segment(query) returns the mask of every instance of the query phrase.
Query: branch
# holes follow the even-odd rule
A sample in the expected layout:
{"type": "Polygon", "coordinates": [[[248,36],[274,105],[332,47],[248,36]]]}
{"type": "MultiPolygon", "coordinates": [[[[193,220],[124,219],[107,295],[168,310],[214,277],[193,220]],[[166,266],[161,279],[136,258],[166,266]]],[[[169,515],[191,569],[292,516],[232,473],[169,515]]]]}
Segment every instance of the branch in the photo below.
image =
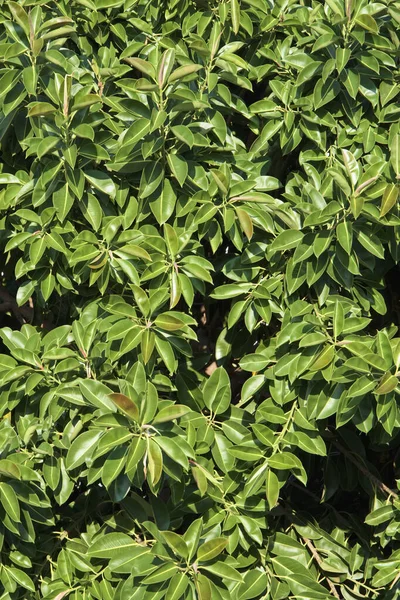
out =
{"type": "MultiPolygon", "coordinates": [[[[312,543],[308,538],[303,537],[303,539],[306,545],[310,551],[314,559],[320,568],[323,570],[321,566],[323,561],[322,560],[316,549],[312,543]]],[[[339,600],[341,598],[339,594],[336,589],[335,585],[333,583],[329,578],[325,576],[325,578],[327,582],[331,592],[333,596],[339,600]]]]}
{"type": "Polygon", "coordinates": [[[331,443],[335,446],[372,482],[375,486],[390,497],[391,496],[398,501],[399,495],[391,489],[377,477],[371,473],[365,465],[361,463],[359,457],[348,450],[340,443],[334,439],[329,436],[328,438],[331,443]]]}
{"type": "Polygon", "coordinates": [[[33,315],[33,308],[30,306],[18,306],[18,305],[15,299],[4,287],[0,286],[0,300],[2,301],[0,304],[0,312],[11,312],[18,321],[19,323],[23,324],[27,322],[31,322],[33,315]]]}

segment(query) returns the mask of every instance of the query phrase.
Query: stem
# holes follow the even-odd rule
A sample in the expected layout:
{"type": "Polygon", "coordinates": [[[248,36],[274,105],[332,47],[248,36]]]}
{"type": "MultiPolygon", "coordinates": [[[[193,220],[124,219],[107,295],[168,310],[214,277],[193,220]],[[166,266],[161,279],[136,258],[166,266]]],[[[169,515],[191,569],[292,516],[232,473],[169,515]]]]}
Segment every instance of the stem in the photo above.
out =
{"type": "MultiPolygon", "coordinates": [[[[302,539],[303,539],[306,545],[310,551],[314,559],[320,568],[321,568],[322,562],[323,562],[321,558],[316,549],[312,543],[308,538],[303,537],[302,539]]],[[[340,600],[340,596],[336,589],[335,585],[333,583],[329,578],[325,576],[325,578],[332,594],[334,597],[340,600]]]]}
{"type": "Polygon", "coordinates": [[[400,578],[400,571],[396,576],[392,583],[391,584],[389,588],[390,590],[393,589],[393,588],[396,584],[400,578]]]}
{"type": "Polygon", "coordinates": [[[346,449],[343,445],[334,439],[332,439],[330,435],[325,435],[329,441],[357,467],[375,486],[390,497],[392,497],[397,500],[399,499],[399,495],[388,487],[388,486],[371,473],[365,465],[361,463],[359,458],[350,451],[346,449]]]}
{"type": "Polygon", "coordinates": [[[283,427],[274,444],[274,448],[272,453],[271,456],[274,456],[279,449],[279,445],[282,439],[286,433],[288,429],[291,424],[294,414],[295,410],[297,408],[297,404],[296,400],[293,404],[291,409],[287,420],[283,427]]]}
{"type": "MultiPolygon", "coordinates": [[[[165,169],[167,161],[166,149],[166,145],[167,131],[165,126],[164,121],[160,127],[160,131],[163,142],[161,151],[162,153],[163,168],[165,169]]],[[[165,99],[163,93],[163,89],[159,87],[159,99],[158,106],[160,113],[164,111],[165,103],[165,99]]]]}

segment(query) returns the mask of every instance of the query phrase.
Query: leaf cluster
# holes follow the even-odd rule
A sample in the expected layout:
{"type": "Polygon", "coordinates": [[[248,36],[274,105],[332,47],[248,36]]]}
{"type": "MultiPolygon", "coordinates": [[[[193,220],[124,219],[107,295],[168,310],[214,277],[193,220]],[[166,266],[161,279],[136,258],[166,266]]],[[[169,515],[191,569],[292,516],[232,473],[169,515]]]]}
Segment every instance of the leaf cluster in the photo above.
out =
{"type": "Polygon", "coordinates": [[[0,600],[324,600],[329,598],[394,600],[400,597],[399,405],[400,345],[399,323],[400,186],[400,2],[357,0],[25,0],[0,2],[0,600]]]}

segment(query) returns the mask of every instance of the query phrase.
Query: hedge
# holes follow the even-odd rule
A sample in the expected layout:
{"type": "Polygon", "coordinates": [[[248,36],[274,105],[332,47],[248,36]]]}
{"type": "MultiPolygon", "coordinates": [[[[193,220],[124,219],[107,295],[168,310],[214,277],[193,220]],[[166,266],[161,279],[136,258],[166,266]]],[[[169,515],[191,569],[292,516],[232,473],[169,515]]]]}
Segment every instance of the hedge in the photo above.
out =
{"type": "Polygon", "coordinates": [[[400,171],[400,1],[356,0],[0,0],[0,236],[1,258],[0,319],[0,600],[249,600],[400,599],[399,306],[400,215],[398,202],[400,171]]]}

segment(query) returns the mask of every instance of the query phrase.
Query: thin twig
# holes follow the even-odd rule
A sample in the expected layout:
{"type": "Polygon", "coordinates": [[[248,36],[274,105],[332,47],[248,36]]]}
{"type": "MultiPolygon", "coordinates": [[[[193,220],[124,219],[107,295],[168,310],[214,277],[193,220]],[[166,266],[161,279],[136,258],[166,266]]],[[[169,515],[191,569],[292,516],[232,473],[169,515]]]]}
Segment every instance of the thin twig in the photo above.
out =
{"type": "MultiPolygon", "coordinates": [[[[317,563],[320,568],[322,568],[321,566],[323,561],[322,560],[316,549],[312,543],[308,538],[303,537],[303,539],[306,545],[310,551],[314,559],[317,563]]],[[[340,596],[336,589],[335,585],[333,583],[329,578],[325,576],[325,578],[327,582],[331,592],[334,597],[340,600],[340,596]]]]}
{"type": "Polygon", "coordinates": [[[32,321],[33,314],[33,310],[31,306],[18,306],[18,305],[14,297],[2,286],[0,286],[0,312],[11,312],[21,325],[22,324],[32,321]]]}
{"type": "Polygon", "coordinates": [[[365,465],[361,463],[358,457],[348,450],[338,442],[336,440],[329,437],[329,441],[334,445],[370,480],[376,487],[389,496],[391,496],[397,500],[399,497],[399,495],[391,489],[377,477],[371,473],[365,465]]]}
{"type": "Polygon", "coordinates": [[[389,588],[390,590],[394,588],[395,584],[396,585],[400,578],[400,571],[396,576],[392,583],[391,584],[389,588]]]}

